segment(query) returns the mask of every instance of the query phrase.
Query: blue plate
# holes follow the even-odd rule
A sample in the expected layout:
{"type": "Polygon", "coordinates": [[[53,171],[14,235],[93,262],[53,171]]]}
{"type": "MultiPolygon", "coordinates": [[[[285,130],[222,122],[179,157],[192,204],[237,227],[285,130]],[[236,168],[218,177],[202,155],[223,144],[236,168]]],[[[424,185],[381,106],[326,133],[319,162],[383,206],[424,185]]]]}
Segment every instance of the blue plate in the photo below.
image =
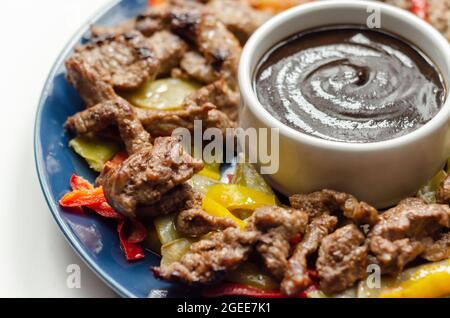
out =
{"type": "Polygon", "coordinates": [[[159,264],[159,257],[148,251],[144,260],[131,263],[127,262],[121,249],[114,224],[108,222],[92,213],[79,214],[62,209],[58,203],[59,198],[70,190],[69,183],[71,175],[75,173],[94,182],[95,175],[87,166],[83,159],[76,155],[68,146],[69,136],[63,128],[63,124],[68,117],[83,109],[83,103],[77,93],[64,78],[65,74],[64,62],[70,55],[75,45],[84,41],[89,35],[89,26],[94,23],[105,25],[112,25],[136,15],[145,9],[148,0],[123,0],[112,3],[93,18],[77,33],[64,50],[56,62],[45,85],[38,108],[35,129],[35,159],[41,186],[51,211],[59,226],[72,246],[93,271],[97,273],[110,287],[123,297],[160,297],[183,296],[190,292],[185,288],[157,280],[148,269],[159,264]]]}

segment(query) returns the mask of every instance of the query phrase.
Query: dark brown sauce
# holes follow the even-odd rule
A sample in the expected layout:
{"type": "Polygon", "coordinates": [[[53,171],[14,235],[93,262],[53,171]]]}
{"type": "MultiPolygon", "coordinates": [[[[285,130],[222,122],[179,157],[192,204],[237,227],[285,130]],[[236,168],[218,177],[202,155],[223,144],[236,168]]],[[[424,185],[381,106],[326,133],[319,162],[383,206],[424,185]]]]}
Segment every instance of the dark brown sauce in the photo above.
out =
{"type": "Polygon", "coordinates": [[[427,123],[438,113],[445,101],[446,89],[442,76],[433,62],[414,46],[394,35],[357,26],[331,26],[326,28],[310,30],[296,35],[284,41],[269,51],[263,59],[255,76],[254,85],[259,100],[268,111],[281,122],[301,132],[324,139],[337,141],[359,143],[383,141],[402,136],[415,130],[427,123]]]}

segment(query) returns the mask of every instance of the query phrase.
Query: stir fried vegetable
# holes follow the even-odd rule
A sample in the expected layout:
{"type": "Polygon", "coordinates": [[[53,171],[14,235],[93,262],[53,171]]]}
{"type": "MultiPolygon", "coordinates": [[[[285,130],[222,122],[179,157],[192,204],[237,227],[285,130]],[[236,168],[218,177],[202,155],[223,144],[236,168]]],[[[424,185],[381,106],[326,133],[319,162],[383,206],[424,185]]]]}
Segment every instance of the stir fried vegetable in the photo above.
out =
{"type": "Polygon", "coordinates": [[[206,197],[211,199],[228,209],[232,211],[237,209],[244,210],[251,210],[253,211],[260,207],[268,205],[276,205],[275,195],[271,195],[243,186],[232,184],[217,184],[219,185],[212,186],[207,193],[206,197]]]}
{"type": "Polygon", "coordinates": [[[444,180],[447,176],[447,174],[445,171],[441,170],[425,185],[418,191],[417,196],[425,201],[430,204],[436,202],[436,193],[440,185],[444,180]]]}
{"type": "Polygon", "coordinates": [[[279,288],[278,282],[274,280],[271,276],[264,272],[254,264],[247,262],[241,265],[235,270],[228,273],[226,280],[232,283],[236,283],[266,291],[275,290],[279,288]]]}
{"type": "Polygon", "coordinates": [[[162,258],[160,266],[167,266],[173,263],[178,261],[188,252],[190,247],[193,242],[194,241],[186,238],[181,238],[183,239],[178,239],[174,241],[164,245],[161,248],[161,252],[162,258]]]}
{"type": "Polygon", "coordinates": [[[172,110],[181,108],[186,97],[201,87],[193,82],[180,79],[170,78],[147,82],[137,90],[131,93],[124,93],[122,96],[137,107],[161,110],[172,110]]]}
{"type": "Polygon", "coordinates": [[[209,214],[213,216],[220,217],[229,218],[233,220],[242,230],[246,227],[246,223],[232,214],[228,209],[207,195],[203,200],[202,205],[202,209],[209,214]]]}
{"type": "Polygon", "coordinates": [[[244,162],[236,164],[236,169],[235,173],[233,177],[232,183],[253,189],[269,195],[275,195],[272,189],[267,183],[264,179],[257,171],[253,165],[249,163],[244,162]]]}
{"type": "Polygon", "coordinates": [[[381,281],[380,288],[368,288],[366,281],[361,281],[358,287],[357,297],[362,298],[371,298],[375,297],[392,298],[411,298],[444,297],[450,295],[450,259],[444,261],[427,264],[413,268],[407,269],[396,277],[382,277],[381,281]]]}
{"type": "Polygon", "coordinates": [[[84,158],[92,169],[98,172],[101,172],[105,163],[109,160],[120,150],[120,146],[113,142],[94,137],[86,136],[78,136],[70,141],[69,144],[74,150],[77,154],[84,158]]]}
{"type": "Polygon", "coordinates": [[[154,219],[154,223],[157,235],[161,244],[164,245],[172,242],[182,237],[177,230],[175,224],[176,214],[158,217],[154,219]]]}
{"type": "Polygon", "coordinates": [[[216,180],[203,176],[197,174],[192,177],[188,182],[193,188],[195,191],[205,196],[211,186],[219,184],[220,183],[216,180]]]}

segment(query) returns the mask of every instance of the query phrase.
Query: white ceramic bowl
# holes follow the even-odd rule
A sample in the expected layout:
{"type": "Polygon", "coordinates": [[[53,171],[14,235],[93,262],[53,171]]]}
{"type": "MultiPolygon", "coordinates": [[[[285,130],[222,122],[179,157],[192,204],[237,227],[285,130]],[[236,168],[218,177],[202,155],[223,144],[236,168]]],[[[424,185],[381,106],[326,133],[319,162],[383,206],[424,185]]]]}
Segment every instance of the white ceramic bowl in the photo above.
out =
{"type": "MultiPolygon", "coordinates": [[[[377,2],[357,1],[324,1],[303,5],[287,11],[273,18],[264,25],[253,35],[244,48],[239,68],[239,81],[243,104],[240,114],[240,126],[244,128],[279,128],[280,135],[279,146],[279,171],[265,177],[273,186],[286,195],[297,193],[308,193],[325,188],[348,192],[380,208],[388,207],[413,194],[443,166],[450,155],[450,100],[448,99],[438,114],[425,125],[413,132],[398,138],[380,142],[359,144],[328,141],[304,134],[289,127],[274,118],[259,102],[253,87],[253,77],[259,62],[266,52],[282,40],[301,31],[321,26],[341,24],[356,24],[365,25],[369,15],[368,8],[375,8],[381,12],[381,29],[397,34],[413,43],[432,59],[440,70],[448,86],[450,79],[450,47],[446,39],[436,30],[428,24],[407,11],[377,2]]],[[[257,153],[256,144],[249,144],[249,151],[253,154],[257,153]]]]}

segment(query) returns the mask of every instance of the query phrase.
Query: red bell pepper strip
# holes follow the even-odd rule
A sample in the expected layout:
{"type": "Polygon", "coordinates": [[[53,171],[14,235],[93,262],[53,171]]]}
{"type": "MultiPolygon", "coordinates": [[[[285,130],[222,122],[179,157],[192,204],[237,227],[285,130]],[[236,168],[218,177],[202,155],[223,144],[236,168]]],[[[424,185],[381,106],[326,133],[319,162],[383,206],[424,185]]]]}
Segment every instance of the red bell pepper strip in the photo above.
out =
{"type": "Polygon", "coordinates": [[[103,192],[103,187],[93,189],[89,190],[78,190],[70,192],[63,196],[60,201],[60,205],[64,207],[73,207],[86,206],[100,204],[107,202],[103,192]]]}
{"type": "Polygon", "coordinates": [[[235,297],[266,298],[307,298],[309,292],[317,288],[313,286],[304,291],[299,293],[296,295],[289,297],[285,295],[278,291],[266,291],[251,287],[239,284],[231,283],[228,283],[216,286],[209,287],[203,291],[202,295],[207,298],[226,297],[228,296],[235,297]]]}
{"type": "Polygon", "coordinates": [[[120,242],[126,258],[129,261],[133,261],[141,259],[145,257],[145,255],[141,247],[138,245],[134,243],[130,243],[126,237],[125,238],[124,230],[125,220],[119,220],[117,227],[120,242]]]}
{"type": "Polygon", "coordinates": [[[148,5],[151,6],[156,6],[164,4],[168,1],[166,0],[148,0],[148,5]]]}
{"type": "Polygon", "coordinates": [[[296,234],[294,237],[294,238],[291,239],[290,244],[293,247],[295,247],[301,242],[302,238],[300,234],[296,234]]]}
{"type": "Polygon", "coordinates": [[[116,167],[120,165],[128,158],[128,154],[125,152],[120,152],[116,154],[109,162],[112,167],[116,167]]]}
{"type": "Polygon", "coordinates": [[[411,0],[412,2],[412,6],[411,10],[414,14],[423,19],[426,20],[428,19],[429,9],[429,4],[428,0],[411,0]]]}
{"type": "MultiPolygon", "coordinates": [[[[126,231],[126,226],[127,219],[117,212],[107,203],[105,197],[102,203],[86,204],[81,204],[75,207],[86,207],[103,217],[118,220],[117,229],[119,235],[119,239],[123,250],[128,261],[131,261],[141,259],[145,256],[141,247],[137,245],[145,239],[147,232],[144,226],[138,220],[130,220],[131,227],[130,231],[126,231]],[[130,233],[127,238],[126,232],[130,233]]],[[[68,203],[72,203],[71,199],[74,193],[78,196],[82,192],[90,193],[102,188],[94,188],[88,181],[81,177],[74,175],[70,179],[70,184],[73,191],[72,194],[65,195],[60,202],[63,207],[68,203]]],[[[116,156],[113,160],[115,160],[116,164],[119,164],[127,158],[123,156],[121,158],[116,156]]],[[[89,202],[87,200],[82,199],[83,203],[89,202]]],[[[104,194],[102,190],[101,192],[104,198],[104,194]]]]}

